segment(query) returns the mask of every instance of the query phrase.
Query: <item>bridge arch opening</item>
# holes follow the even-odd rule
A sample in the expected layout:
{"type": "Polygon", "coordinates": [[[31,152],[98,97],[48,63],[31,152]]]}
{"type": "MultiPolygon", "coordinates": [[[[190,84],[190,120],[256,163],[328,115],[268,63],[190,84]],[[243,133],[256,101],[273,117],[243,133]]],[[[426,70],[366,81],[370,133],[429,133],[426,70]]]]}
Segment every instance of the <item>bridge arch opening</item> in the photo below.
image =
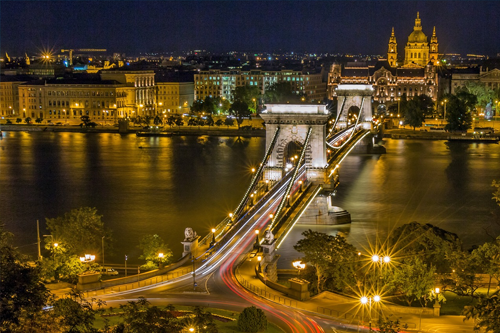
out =
{"type": "Polygon", "coordinates": [[[283,163],[284,167],[289,168],[290,168],[296,165],[301,153],[303,146],[304,145],[297,141],[291,141],[289,142],[288,142],[284,149],[283,154],[283,163]]]}
{"type": "Polygon", "coordinates": [[[352,105],[348,110],[348,115],[347,119],[348,125],[356,123],[360,113],[360,110],[358,106],[352,105]]]}

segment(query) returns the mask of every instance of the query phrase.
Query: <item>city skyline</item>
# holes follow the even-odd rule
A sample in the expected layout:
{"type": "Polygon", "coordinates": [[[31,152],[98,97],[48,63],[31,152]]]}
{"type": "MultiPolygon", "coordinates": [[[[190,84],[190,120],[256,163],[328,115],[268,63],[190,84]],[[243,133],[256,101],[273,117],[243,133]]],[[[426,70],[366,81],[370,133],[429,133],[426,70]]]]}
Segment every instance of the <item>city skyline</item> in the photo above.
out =
{"type": "Polygon", "coordinates": [[[423,31],[429,39],[434,25],[440,42],[440,53],[448,53],[496,55],[499,51],[500,37],[492,32],[500,30],[500,7],[496,2],[435,1],[413,2],[378,1],[374,2],[348,1],[268,1],[256,2],[198,1],[164,2],[142,1],[119,2],[112,1],[92,2],[70,1],[63,2],[43,1],[24,1],[20,2],[1,2],[1,43],[2,53],[7,52],[12,56],[39,53],[42,48],[52,48],[58,54],[61,48],[107,48],[109,53],[117,52],[131,54],[150,52],[176,52],[197,49],[204,49],[215,52],[236,51],[271,52],[279,50],[296,52],[386,54],[388,41],[393,26],[398,43],[398,49],[401,54],[411,31],[418,11],[422,20],[423,31]]]}

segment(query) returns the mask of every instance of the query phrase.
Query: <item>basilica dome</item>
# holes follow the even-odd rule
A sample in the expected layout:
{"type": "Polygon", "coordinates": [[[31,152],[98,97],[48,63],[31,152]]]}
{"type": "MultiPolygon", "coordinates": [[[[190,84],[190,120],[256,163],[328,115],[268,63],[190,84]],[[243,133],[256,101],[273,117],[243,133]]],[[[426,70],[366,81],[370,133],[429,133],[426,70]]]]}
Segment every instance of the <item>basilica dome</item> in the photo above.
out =
{"type": "Polygon", "coordinates": [[[423,30],[415,30],[409,35],[408,39],[408,43],[427,43],[427,36],[421,31],[423,30]]]}

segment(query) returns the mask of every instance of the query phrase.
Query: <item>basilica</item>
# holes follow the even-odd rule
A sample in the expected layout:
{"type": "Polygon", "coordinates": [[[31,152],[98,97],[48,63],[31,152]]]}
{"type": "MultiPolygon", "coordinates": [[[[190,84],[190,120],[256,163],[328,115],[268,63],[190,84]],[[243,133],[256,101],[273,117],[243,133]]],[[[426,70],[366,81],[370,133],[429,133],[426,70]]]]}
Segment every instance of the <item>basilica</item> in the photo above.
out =
{"type": "Polygon", "coordinates": [[[418,12],[413,31],[410,34],[404,50],[404,61],[399,60],[396,37],[393,28],[389,41],[387,58],[368,62],[349,62],[343,66],[336,63],[331,66],[328,79],[328,86],[329,98],[332,99],[336,97],[335,87],[339,84],[371,84],[374,90],[373,100],[375,105],[382,109],[393,103],[397,103],[404,94],[409,99],[415,96],[424,94],[437,101],[439,78],[436,67],[439,66],[438,45],[435,27],[429,44],[427,37],[422,30],[421,20],[418,12]]]}

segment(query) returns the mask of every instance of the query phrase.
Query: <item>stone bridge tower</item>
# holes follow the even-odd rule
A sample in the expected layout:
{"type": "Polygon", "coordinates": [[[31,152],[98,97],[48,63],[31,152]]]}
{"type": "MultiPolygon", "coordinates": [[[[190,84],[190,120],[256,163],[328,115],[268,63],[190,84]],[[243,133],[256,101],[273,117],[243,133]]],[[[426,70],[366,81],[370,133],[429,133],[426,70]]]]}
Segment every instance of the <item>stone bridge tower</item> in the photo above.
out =
{"type": "Polygon", "coordinates": [[[275,132],[278,126],[280,129],[279,135],[264,170],[264,180],[279,180],[292,165],[300,154],[306,138],[309,128],[312,128],[311,136],[305,152],[305,162],[307,173],[307,178],[314,183],[325,183],[325,176],[327,163],[326,144],[326,125],[329,115],[325,105],[319,104],[266,104],[267,109],[260,114],[266,125],[266,148],[268,148],[272,143],[275,132]]]}
{"type": "Polygon", "coordinates": [[[349,112],[359,112],[358,116],[363,117],[358,121],[366,129],[371,129],[372,119],[372,102],[373,88],[371,85],[359,84],[339,84],[336,89],[336,93],[338,97],[337,107],[337,111],[340,116],[337,126],[342,128],[347,126],[348,116],[349,112]]]}

